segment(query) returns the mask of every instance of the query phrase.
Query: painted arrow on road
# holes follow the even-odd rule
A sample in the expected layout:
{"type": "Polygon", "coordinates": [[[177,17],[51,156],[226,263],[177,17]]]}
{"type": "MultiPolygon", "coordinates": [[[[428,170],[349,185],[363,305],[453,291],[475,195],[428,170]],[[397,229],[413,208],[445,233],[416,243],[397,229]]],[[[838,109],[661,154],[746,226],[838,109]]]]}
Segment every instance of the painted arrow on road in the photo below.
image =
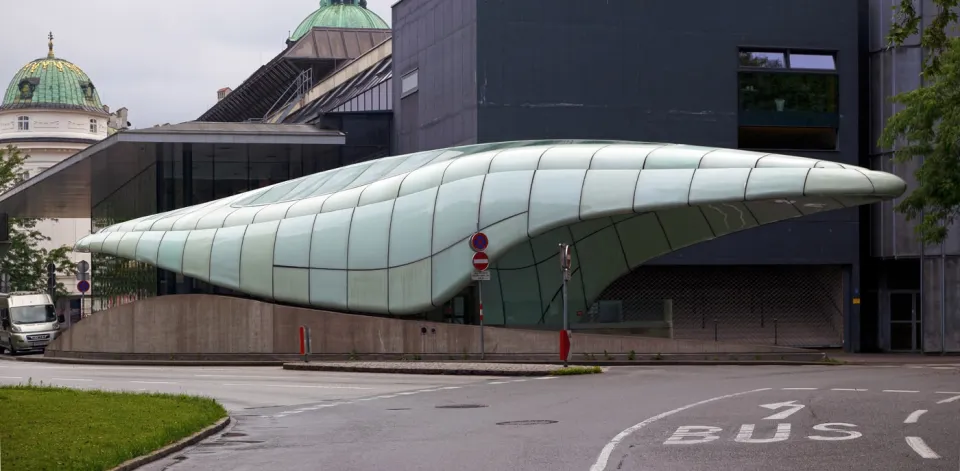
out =
{"type": "Polygon", "coordinates": [[[786,410],[764,418],[763,420],[780,420],[785,419],[804,408],[806,406],[801,404],[796,404],[796,400],[786,402],[761,405],[760,407],[766,408],[772,410],[783,408],[790,408],[786,410]]]}

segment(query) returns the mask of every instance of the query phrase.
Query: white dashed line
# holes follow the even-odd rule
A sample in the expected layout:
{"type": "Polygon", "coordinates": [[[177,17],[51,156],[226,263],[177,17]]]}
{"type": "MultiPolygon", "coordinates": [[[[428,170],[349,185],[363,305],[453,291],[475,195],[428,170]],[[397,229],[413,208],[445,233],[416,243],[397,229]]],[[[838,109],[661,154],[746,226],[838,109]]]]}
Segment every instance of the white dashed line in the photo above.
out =
{"type": "Polygon", "coordinates": [[[276,387],[299,388],[326,389],[340,389],[363,390],[370,390],[375,388],[367,387],[341,386],[313,385],[303,385],[281,384],[270,384],[248,383],[224,383],[223,386],[243,386],[266,387],[276,387]]]}
{"type": "Polygon", "coordinates": [[[23,378],[21,377],[3,376],[0,376],[0,379],[11,380],[19,380],[23,378]]]}
{"type": "Polygon", "coordinates": [[[170,385],[179,384],[175,382],[155,381],[130,381],[131,383],[138,384],[166,384],[170,385]]]}
{"type": "Polygon", "coordinates": [[[839,388],[833,388],[832,391],[839,391],[860,392],[866,392],[869,390],[867,389],[859,389],[839,388]]]}
{"type": "Polygon", "coordinates": [[[918,393],[921,391],[913,390],[883,390],[883,392],[890,393],[918,393]]]}
{"type": "Polygon", "coordinates": [[[953,397],[948,398],[937,402],[937,404],[944,404],[954,402],[960,400],[960,393],[943,393],[939,392],[936,394],[957,394],[953,397]]]}
{"type": "Polygon", "coordinates": [[[920,417],[927,412],[927,410],[917,410],[912,413],[905,419],[904,424],[912,424],[917,423],[920,417]]]}
{"type": "Polygon", "coordinates": [[[798,388],[782,388],[782,390],[797,391],[810,391],[819,389],[817,388],[816,388],[796,387],[798,388]]]}
{"type": "Polygon", "coordinates": [[[445,390],[452,390],[459,389],[462,387],[460,386],[446,386],[448,387],[443,387],[438,389],[445,390]]]}
{"type": "Polygon", "coordinates": [[[53,378],[50,380],[55,381],[59,381],[78,382],[89,382],[93,381],[92,379],[72,378],[53,378]]]}
{"type": "Polygon", "coordinates": [[[492,385],[501,384],[505,384],[509,382],[510,381],[492,381],[494,382],[485,383],[488,384],[492,385]]]}
{"type": "Polygon", "coordinates": [[[906,437],[906,442],[917,454],[926,459],[938,459],[941,457],[927,446],[921,437],[906,437]]]}

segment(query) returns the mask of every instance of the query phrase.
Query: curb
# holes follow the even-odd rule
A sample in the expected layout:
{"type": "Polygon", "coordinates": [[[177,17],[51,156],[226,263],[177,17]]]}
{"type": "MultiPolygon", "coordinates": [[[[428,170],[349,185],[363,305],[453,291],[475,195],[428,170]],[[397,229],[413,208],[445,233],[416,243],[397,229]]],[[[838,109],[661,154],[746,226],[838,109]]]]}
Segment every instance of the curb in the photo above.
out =
{"type": "Polygon", "coordinates": [[[131,471],[150,463],[154,462],[173,454],[198,443],[203,440],[225,429],[232,421],[229,415],[214,424],[184,439],[148,454],[127,461],[110,470],[111,471],[131,471]]]}
{"type": "Polygon", "coordinates": [[[267,361],[235,361],[217,360],[207,361],[185,360],[181,361],[175,360],[116,360],[82,359],[51,357],[29,357],[25,358],[18,358],[8,359],[8,361],[45,363],[72,364],[105,365],[148,366],[235,366],[239,367],[262,366],[281,366],[286,362],[273,360],[267,361]]]}
{"type": "Polygon", "coordinates": [[[491,376],[542,376],[549,375],[551,371],[519,371],[472,369],[414,368],[392,367],[359,367],[320,365],[283,364],[283,369],[301,371],[325,371],[371,373],[404,374],[437,375],[468,375],[491,376]]]}

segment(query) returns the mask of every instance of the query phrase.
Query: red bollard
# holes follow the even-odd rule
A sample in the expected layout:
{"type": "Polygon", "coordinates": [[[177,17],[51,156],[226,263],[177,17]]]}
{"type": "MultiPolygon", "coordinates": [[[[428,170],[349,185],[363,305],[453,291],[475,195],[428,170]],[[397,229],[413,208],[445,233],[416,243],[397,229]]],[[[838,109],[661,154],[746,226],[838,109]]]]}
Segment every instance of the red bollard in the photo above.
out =
{"type": "Polygon", "coordinates": [[[303,326],[299,326],[299,341],[300,355],[305,357],[306,353],[306,328],[303,326]]]}
{"type": "Polygon", "coordinates": [[[571,345],[569,332],[566,330],[560,330],[560,358],[565,364],[568,360],[571,345]]]}

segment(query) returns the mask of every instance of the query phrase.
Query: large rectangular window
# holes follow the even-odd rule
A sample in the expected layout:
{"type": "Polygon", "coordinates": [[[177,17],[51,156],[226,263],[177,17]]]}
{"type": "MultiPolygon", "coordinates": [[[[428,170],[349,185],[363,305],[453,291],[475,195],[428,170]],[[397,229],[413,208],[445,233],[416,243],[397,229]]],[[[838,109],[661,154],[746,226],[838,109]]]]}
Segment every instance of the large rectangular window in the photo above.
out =
{"type": "Polygon", "coordinates": [[[837,150],[839,130],[839,77],[836,71],[836,56],[832,53],[783,50],[745,50],[740,50],[738,79],[739,91],[739,147],[749,149],[790,150],[837,150]]]}

